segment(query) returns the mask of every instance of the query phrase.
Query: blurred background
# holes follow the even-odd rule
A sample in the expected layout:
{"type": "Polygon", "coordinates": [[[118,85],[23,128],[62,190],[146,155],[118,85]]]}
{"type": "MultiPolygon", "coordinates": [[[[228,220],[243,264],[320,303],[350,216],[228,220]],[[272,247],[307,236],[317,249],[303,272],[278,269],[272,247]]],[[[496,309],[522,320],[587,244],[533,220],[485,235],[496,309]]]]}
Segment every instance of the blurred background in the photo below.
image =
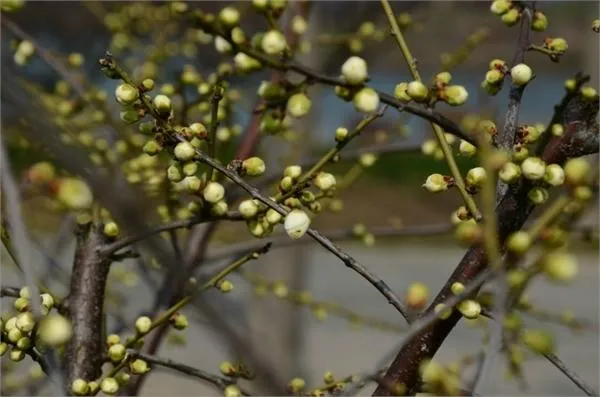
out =
{"type": "MultiPolygon", "coordinates": [[[[433,196],[420,187],[431,172],[448,173],[445,162],[421,153],[420,144],[433,136],[430,125],[414,117],[390,110],[351,145],[354,150],[376,144],[405,143],[404,151],[380,155],[374,165],[356,172],[354,184],[341,192],[342,212],[326,211],[317,217],[315,225],[321,231],[342,234],[361,222],[376,235],[373,247],[355,238],[345,238],[341,245],[401,294],[415,281],[425,282],[435,294],[464,254],[447,232],[451,213],[462,203],[456,190],[433,196]],[[395,226],[431,225],[440,229],[432,236],[378,236],[375,231],[395,226]]],[[[233,276],[235,290],[231,294],[211,296],[254,346],[287,377],[304,376],[310,385],[318,385],[326,369],[343,376],[368,370],[403,337],[398,331],[351,324],[331,311],[308,310],[269,293],[259,297],[255,283],[233,276]]],[[[455,109],[441,103],[440,112],[465,126],[480,118],[493,119],[501,129],[507,104],[508,86],[492,98],[479,87],[491,59],[513,59],[519,27],[508,27],[489,11],[490,1],[391,2],[424,78],[430,81],[435,74],[450,69],[454,83],[464,85],[470,93],[467,105],[455,109]]],[[[379,2],[363,1],[312,2],[307,17],[309,26],[299,43],[298,61],[334,77],[350,54],[367,59],[373,87],[392,94],[397,83],[412,80],[394,40],[387,35],[387,23],[379,2]],[[378,33],[366,38],[359,34],[365,22],[373,22],[378,33]]],[[[591,75],[591,86],[598,87],[599,62],[598,35],[591,31],[591,22],[600,15],[597,2],[555,1],[537,3],[550,20],[547,32],[533,34],[533,42],[539,44],[547,37],[565,37],[570,47],[558,64],[539,53],[528,53],[526,59],[537,75],[526,89],[520,116],[521,123],[547,123],[562,96],[564,80],[581,71],[591,75]]],[[[281,281],[292,291],[310,291],[315,299],[353,309],[358,315],[385,321],[389,328],[402,328],[404,324],[390,306],[369,286],[324,250],[308,243],[290,248],[279,248],[249,266],[266,281],[281,281]]],[[[111,94],[117,83],[104,77],[96,63],[106,50],[119,45],[105,26],[120,2],[67,2],[30,2],[19,12],[7,18],[53,54],[82,53],[86,60],[83,67],[88,80],[111,94]]],[[[351,129],[361,118],[351,104],[339,100],[330,87],[314,85],[309,91],[314,104],[308,116],[294,123],[296,137],[289,142],[270,136],[263,137],[258,152],[273,170],[298,158],[312,158],[332,147],[335,129],[341,125],[351,129]]],[[[531,300],[544,310],[559,313],[570,308],[577,316],[598,324],[598,246],[594,239],[574,242],[581,264],[581,273],[575,284],[565,288],[539,283],[531,290],[531,300]]],[[[34,255],[42,275],[50,254],[63,273],[57,273],[56,288],[64,290],[73,251],[71,239],[55,240],[70,221],[61,214],[48,210],[33,197],[23,203],[26,220],[38,246],[34,255]]],[[[220,362],[231,358],[232,351],[222,339],[202,326],[206,319],[198,317],[198,323],[183,333],[188,344],[181,346],[181,337],[173,336],[158,354],[216,373],[220,362]]],[[[482,393],[573,395],[579,391],[544,360],[534,359],[525,366],[529,389],[520,392],[516,382],[504,382],[504,358],[499,357],[482,393]]],[[[543,324],[555,330],[561,358],[597,389],[599,368],[599,346],[596,332],[573,332],[565,327],[543,324]]],[[[107,310],[120,310],[130,322],[152,302],[155,291],[133,262],[125,261],[114,266],[110,276],[128,287],[108,288],[114,300],[107,310]]],[[[205,76],[230,57],[219,54],[211,42],[199,46],[195,58],[174,57],[162,67],[156,81],[161,84],[171,81],[190,63],[205,76]]],[[[10,129],[13,118],[27,114],[27,109],[3,107],[3,134],[15,172],[22,176],[25,168],[45,155],[25,148],[17,130],[10,129]]],[[[156,371],[143,388],[142,395],[215,395],[219,392],[173,374],[156,371]]],[[[261,81],[270,79],[270,71],[266,70],[230,80],[243,97],[234,108],[234,121],[245,132],[257,99],[256,90],[261,81]]],[[[461,324],[455,329],[438,356],[447,363],[468,354],[478,354],[482,329],[461,324]]],[[[227,4],[243,9],[243,28],[253,32],[268,28],[263,18],[250,11],[247,2],[201,2],[189,2],[190,7],[214,13],[227,4]]],[[[249,240],[245,226],[227,222],[218,228],[212,255],[226,251],[226,244],[249,240]]],[[[58,74],[37,56],[18,73],[51,89],[58,74]]],[[[12,62],[16,35],[2,23],[2,64],[12,62]]],[[[19,285],[18,277],[8,259],[3,256],[2,285],[19,285]]],[[[579,227],[598,227],[598,210],[593,205],[579,227]]],[[[353,163],[343,162],[327,168],[338,175],[352,172],[353,163]]],[[[474,160],[457,157],[464,172],[475,164],[474,160]]],[[[232,157],[239,138],[223,148],[232,157]]],[[[287,11],[281,19],[283,25],[294,15],[287,11]]],[[[525,318],[536,325],[536,318],[525,318]]]]}

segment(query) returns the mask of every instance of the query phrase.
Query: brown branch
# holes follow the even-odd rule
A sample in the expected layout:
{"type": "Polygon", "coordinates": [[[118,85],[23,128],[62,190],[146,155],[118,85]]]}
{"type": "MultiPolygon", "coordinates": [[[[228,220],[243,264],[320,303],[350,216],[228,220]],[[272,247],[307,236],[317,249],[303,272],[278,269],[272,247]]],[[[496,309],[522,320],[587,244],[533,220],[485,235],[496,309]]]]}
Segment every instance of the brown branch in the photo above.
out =
{"type": "Polygon", "coordinates": [[[598,396],[598,392],[588,385],[573,371],[568,368],[554,353],[550,353],[548,354],[544,354],[544,357],[548,359],[552,364],[564,374],[581,390],[585,392],[587,396],[598,396]]]}
{"type": "Polygon", "coordinates": [[[91,381],[101,377],[102,357],[105,348],[104,339],[104,331],[103,312],[106,284],[111,261],[98,255],[96,248],[106,243],[107,238],[101,230],[101,226],[90,223],[86,225],[78,225],[76,232],[76,247],[73,265],[69,295],[64,301],[72,323],[73,335],[68,344],[65,364],[67,384],[71,384],[73,380],[78,378],[91,381]]]}
{"type": "MultiPolygon", "coordinates": [[[[211,384],[222,390],[223,390],[228,386],[236,383],[234,379],[215,375],[205,371],[180,363],[174,361],[170,359],[162,358],[134,350],[128,350],[128,354],[133,358],[139,358],[151,364],[164,367],[192,377],[198,378],[211,384]]],[[[244,391],[240,388],[242,395],[246,396],[250,396],[249,392],[244,391]]]]}

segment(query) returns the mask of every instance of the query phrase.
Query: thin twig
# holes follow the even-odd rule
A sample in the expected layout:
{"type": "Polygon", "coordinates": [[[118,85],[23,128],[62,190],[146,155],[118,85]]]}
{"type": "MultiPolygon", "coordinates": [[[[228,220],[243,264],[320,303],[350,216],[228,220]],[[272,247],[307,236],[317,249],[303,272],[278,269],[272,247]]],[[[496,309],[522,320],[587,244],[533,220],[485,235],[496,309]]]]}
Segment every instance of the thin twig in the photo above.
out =
{"type": "MultiPolygon", "coordinates": [[[[180,363],[176,362],[173,360],[150,355],[133,349],[128,349],[127,352],[132,358],[139,358],[151,364],[164,367],[205,381],[223,390],[228,386],[236,383],[234,379],[218,376],[202,370],[180,363]]],[[[250,396],[249,393],[240,388],[242,395],[246,396],[250,396]]]]}

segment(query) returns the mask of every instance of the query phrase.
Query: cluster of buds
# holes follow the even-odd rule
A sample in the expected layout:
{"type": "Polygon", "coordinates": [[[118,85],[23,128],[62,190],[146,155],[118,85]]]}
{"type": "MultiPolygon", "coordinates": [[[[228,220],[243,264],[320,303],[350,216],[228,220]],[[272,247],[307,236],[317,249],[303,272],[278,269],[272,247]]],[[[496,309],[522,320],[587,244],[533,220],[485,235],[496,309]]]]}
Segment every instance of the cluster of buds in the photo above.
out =
{"type": "Polygon", "coordinates": [[[394,92],[395,97],[401,101],[406,103],[413,101],[420,103],[427,103],[440,100],[452,106],[459,106],[465,103],[468,98],[468,92],[463,86],[457,85],[449,85],[452,78],[450,72],[443,72],[436,75],[431,88],[420,81],[416,80],[408,83],[402,82],[396,85],[394,92]]]}
{"type": "Polygon", "coordinates": [[[503,23],[504,23],[508,26],[513,26],[517,24],[520,20],[523,11],[522,10],[518,2],[514,2],[511,0],[494,0],[490,7],[491,12],[500,17],[503,23]]]}
{"type": "Polygon", "coordinates": [[[40,298],[41,319],[36,320],[32,311],[30,293],[28,287],[24,287],[19,291],[19,295],[14,301],[13,306],[17,313],[2,317],[0,323],[0,333],[2,333],[2,341],[0,345],[0,357],[8,352],[10,360],[17,362],[23,360],[26,354],[36,347],[41,348],[45,346],[58,347],[62,346],[69,341],[72,335],[72,329],[70,321],[62,315],[52,312],[56,304],[55,299],[48,293],[41,294],[40,298]]]}
{"type": "Polygon", "coordinates": [[[26,64],[29,60],[35,53],[35,46],[31,41],[27,40],[23,40],[17,45],[16,50],[13,56],[13,58],[16,64],[22,66],[26,64]]]}
{"type": "Polygon", "coordinates": [[[489,95],[495,95],[502,89],[505,77],[509,71],[505,61],[500,59],[495,59],[489,62],[489,69],[486,73],[485,79],[482,81],[481,86],[489,95]]]}
{"type": "Polygon", "coordinates": [[[568,47],[568,43],[565,39],[560,37],[554,38],[549,37],[545,39],[543,43],[543,47],[552,53],[552,55],[558,56],[563,54],[567,51],[568,47]]]}

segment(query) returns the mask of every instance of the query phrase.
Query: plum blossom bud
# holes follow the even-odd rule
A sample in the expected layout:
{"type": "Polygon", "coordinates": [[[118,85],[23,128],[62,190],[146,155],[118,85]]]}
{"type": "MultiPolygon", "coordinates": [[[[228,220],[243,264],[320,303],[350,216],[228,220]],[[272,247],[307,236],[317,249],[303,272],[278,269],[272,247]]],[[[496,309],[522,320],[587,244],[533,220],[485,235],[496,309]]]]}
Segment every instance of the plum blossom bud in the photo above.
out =
{"type": "Polygon", "coordinates": [[[136,101],[139,97],[139,93],[136,88],[129,84],[122,84],[116,87],[115,93],[115,97],[118,102],[123,105],[130,105],[136,101]]]}
{"type": "Polygon", "coordinates": [[[203,192],[203,196],[206,201],[214,204],[218,202],[224,198],[225,193],[225,189],[220,183],[211,181],[212,182],[208,182],[203,192]]]}
{"type": "Polygon", "coordinates": [[[378,108],[380,99],[379,96],[375,90],[369,87],[365,87],[355,94],[353,101],[354,106],[357,110],[365,113],[369,113],[374,111],[378,108]]]}
{"type": "Polygon", "coordinates": [[[330,173],[325,172],[321,172],[315,177],[314,182],[315,186],[319,189],[323,191],[327,191],[333,188],[336,184],[336,180],[334,176],[330,173]]]}
{"type": "Polygon", "coordinates": [[[286,109],[289,114],[294,117],[299,118],[304,116],[310,111],[312,104],[311,100],[303,93],[298,93],[291,96],[288,100],[286,109]]]}
{"type": "Polygon", "coordinates": [[[194,147],[188,142],[179,142],[174,149],[174,154],[177,159],[183,162],[186,162],[192,160],[196,154],[194,147]]]}
{"type": "Polygon", "coordinates": [[[347,83],[356,85],[364,82],[368,77],[367,64],[365,60],[357,56],[352,56],[345,61],[341,68],[342,76],[347,83]]]}
{"type": "Polygon", "coordinates": [[[521,169],[523,174],[527,179],[534,180],[538,180],[543,178],[545,173],[546,166],[544,161],[540,158],[536,157],[528,157],[523,161],[521,165],[521,169]]]}
{"type": "Polygon", "coordinates": [[[262,50],[267,54],[272,55],[277,55],[284,51],[287,47],[287,43],[284,35],[280,32],[276,30],[271,30],[264,35],[262,39],[261,46],[262,50]]]}
{"type": "Polygon", "coordinates": [[[448,189],[448,183],[443,175],[439,174],[432,174],[427,177],[426,181],[423,185],[424,188],[433,193],[444,191],[448,189]]]}
{"type": "Polygon", "coordinates": [[[305,234],[308,229],[310,225],[310,219],[306,213],[302,210],[298,209],[294,209],[287,214],[285,218],[284,224],[284,228],[288,236],[293,239],[299,239],[305,234]]]}
{"type": "Polygon", "coordinates": [[[427,100],[429,93],[428,88],[421,82],[416,80],[408,83],[407,87],[406,92],[411,98],[417,102],[423,102],[427,100]]]}
{"type": "Polygon", "coordinates": [[[528,65],[520,63],[522,64],[515,65],[510,72],[512,80],[516,85],[521,86],[527,84],[531,80],[533,76],[533,71],[528,65]]]}

